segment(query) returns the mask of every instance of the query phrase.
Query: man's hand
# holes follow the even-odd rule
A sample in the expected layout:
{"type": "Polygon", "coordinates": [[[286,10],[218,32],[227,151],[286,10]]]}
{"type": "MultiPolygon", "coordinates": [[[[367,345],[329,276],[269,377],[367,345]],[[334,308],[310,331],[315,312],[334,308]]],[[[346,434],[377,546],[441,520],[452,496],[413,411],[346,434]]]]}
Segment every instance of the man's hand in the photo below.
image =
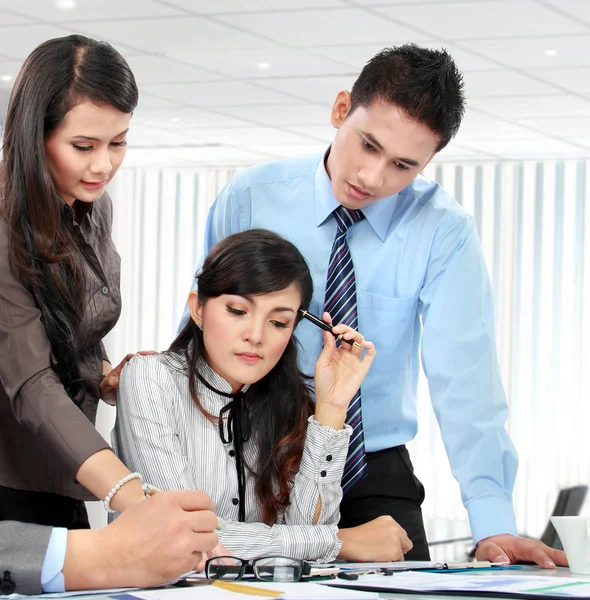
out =
{"type": "Polygon", "coordinates": [[[213,503],[203,491],[185,491],[164,491],[134,504],[108,526],[97,530],[72,530],[68,532],[66,555],[63,571],[66,590],[77,590],[122,587],[152,587],[174,579],[194,569],[202,568],[204,552],[213,551],[220,544],[215,530],[218,521],[213,511],[213,503]]]}
{"type": "Polygon", "coordinates": [[[488,537],[478,543],[476,554],[477,560],[486,560],[497,563],[511,563],[526,562],[535,563],[546,569],[553,569],[557,566],[568,566],[565,552],[554,549],[537,540],[505,534],[488,537]]]}

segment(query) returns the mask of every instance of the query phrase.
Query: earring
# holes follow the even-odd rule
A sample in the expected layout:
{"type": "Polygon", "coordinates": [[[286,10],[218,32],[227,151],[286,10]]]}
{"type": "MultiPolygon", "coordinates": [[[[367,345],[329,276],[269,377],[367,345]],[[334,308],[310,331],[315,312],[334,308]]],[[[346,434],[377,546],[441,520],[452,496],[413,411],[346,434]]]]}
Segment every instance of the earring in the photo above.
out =
{"type": "Polygon", "coordinates": [[[198,324],[197,322],[197,326],[202,332],[203,326],[201,322],[200,321],[198,324]]]}

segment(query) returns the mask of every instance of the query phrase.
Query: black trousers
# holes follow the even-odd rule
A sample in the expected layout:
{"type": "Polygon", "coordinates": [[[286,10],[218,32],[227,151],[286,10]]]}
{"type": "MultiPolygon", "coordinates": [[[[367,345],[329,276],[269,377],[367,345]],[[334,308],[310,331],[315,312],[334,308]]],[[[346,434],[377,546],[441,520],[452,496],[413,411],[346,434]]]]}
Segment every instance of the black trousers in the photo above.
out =
{"type": "Polygon", "coordinates": [[[69,529],[90,529],[85,503],[72,498],[51,493],[19,490],[0,486],[0,520],[12,520],[56,527],[63,527],[69,529]]]}
{"type": "Polygon", "coordinates": [[[356,483],[344,496],[340,508],[341,516],[339,527],[353,527],[370,521],[382,515],[390,515],[405,529],[413,544],[413,549],[405,556],[405,560],[430,560],[422,514],[420,507],[424,499],[424,488],[415,475],[408,451],[404,445],[367,454],[368,475],[362,480],[356,483]]]}

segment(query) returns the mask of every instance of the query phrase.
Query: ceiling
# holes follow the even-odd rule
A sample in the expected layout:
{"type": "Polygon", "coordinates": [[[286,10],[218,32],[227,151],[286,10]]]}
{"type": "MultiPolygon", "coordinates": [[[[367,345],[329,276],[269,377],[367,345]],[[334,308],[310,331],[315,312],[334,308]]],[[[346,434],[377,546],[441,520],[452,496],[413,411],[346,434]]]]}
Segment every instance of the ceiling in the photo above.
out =
{"type": "Polygon", "coordinates": [[[128,59],[140,86],[140,104],[132,120],[127,164],[169,166],[244,165],[324,150],[333,136],[328,114],[337,91],[349,88],[365,62],[382,47],[410,42],[448,49],[464,74],[469,109],[458,137],[438,156],[439,161],[464,161],[590,157],[590,0],[227,0],[0,0],[0,102],[6,98],[23,59],[37,44],[52,37],[81,33],[111,42],[128,59]]]}

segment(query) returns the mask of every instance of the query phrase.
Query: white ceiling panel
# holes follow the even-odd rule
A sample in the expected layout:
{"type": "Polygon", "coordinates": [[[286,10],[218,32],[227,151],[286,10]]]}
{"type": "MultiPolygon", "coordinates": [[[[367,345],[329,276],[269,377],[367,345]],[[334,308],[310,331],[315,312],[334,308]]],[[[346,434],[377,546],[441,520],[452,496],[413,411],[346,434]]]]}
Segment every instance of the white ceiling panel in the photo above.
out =
{"type": "MultiPolygon", "coordinates": [[[[541,140],[498,140],[490,141],[485,144],[486,151],[495,154],[499,159],[507,160],[533,158],[573,158],[583,156],[587,156],[588,151],[557,140],[546,138],[541,140]]],[[[472,148],[477,151],[481,148],[481,144],[472,143],[472,148]]]]}
{"type": "Polygon", "coordinates": [[[251,149],[271,156],[275,158],[283,158],[315,155],[324,153],[327,148],[326,144],[320,142],[315,144],[290,145],[277,145],[253,146],[251,149]]]}
{"type": "Polygon", "coordinates": [[[328,123],[328,124],[321,126],[300,126],[296,128],[290,128],[290,131],[296,132],[302,135],[318,140],[327,144],[331,143],[336,133],[336,129],[328,123]]]}
{"type": "Polygon", "coordinates": [[[562,13],[570,15],[573,18],[582,21],[587,25],[590,26],[590,3],[586,0],[544,0],[545,4],[552,5],[562,13]]]}
{"type": "Polygon", "coordinates": [[[142,87],[140,90],[138,110],[149,109],[167,109],[181,105],[179,103],[170,99],[161,98],[154,96],[150,94],[142,87]]]}
{"type": "Polygon", "coordinates": [[[262,154],[255,151],[225,146],[213,147],[177,148],[169,151],[178,159],[178,166],[187,165],[200,165],[204,166],[215,165],[230,165],[249,164],[266,161],[268,158],[262,154]]]}
{"type": "Polygon", "coordinates": [[[71,0],[75,7],[67,11],[57,8],[57,0],[0,0],[0,113],[5,107],[12,84],[25,56],[42,41],[76,32],[112,42],[128,60],[140,85],[140,103],[132,122],[127,166],[147,161],[159,166],[243,165],[285,156],[296,156],[323,151],[335,133],[330,124],[330,109],[339,90],[350,89],[359,71],[382,47],[409,42],[448,50],[464,73],[469,110],[458,137],[437,157],[437,161],[473,161],[500,158],[590,157],[590,0],[343,0],[71,0]]]}
{"type": "Polygon", "coordinates": [[[99,37],[153,54],[157,48],[158,54],[169,54],[177,57],[208,50],[241,50],[247,48],[264,47],[270,45],[263,38],[238,31],[219,23],[215,23],[207,19],[196,17],[181,17],[150,19],[80,22],[73,23],[70,27],[76,27],[80,32],[99,37]]]}
{"type": "Polygon", "coordinates": [[[198,140],[204,139],[225,145],[244,146],[260,146],[268,144],[272,145],[285,144],[294,145],[299,144],[310,143],[310,139],[306,136],[290,132],[275,128],[259,127],[253,127],[249,128],[237,128],[225,129],[221,128],[194,130],[189,128],[185,130],[184,134],[198,140]]]}
{"type": "Polygon", "coordinates": [[[304,51],[292,48],[280,47],[265,47],[267,48],[250,49],[235,51],[198,52],[192,53],[188,56],[182,53],[168,53],[169,56],[183,58],[196,65],[219,72],[226,76],[238,79],[263,78],[327,75],[350,73],[353,69],[348,65],[324,58],[314,56],[304,51]]]}
{"type": "Polygon", "coordinates": [[[393,43],[399,44],[415,40],[418,33],[412,29],[359,9],[351,9],[300,11],[270,12],[255,14],[219,16],[219,20],[253,33],[266,36],[280,43],[299,47],[332,45],[337,45],[344,40],[357,44],[381,42],[385,45],[393,43]]]}
{"type": "Polygon", "coordinates": [[[254,105],[246,106],[224,107],[219,110],[225,114],[238,117],[246,121],[268,126],[276,125],[288,127],[303,125],[322,125],[329,123],[330,115],[330,107],[311,104],[302,104],[268,105],[254,105]]]}
{"type": "Polygon", "coordinates": [[[532,75],[543,79],[548,82],[550,82],[561,89],[558,91],[567,90],[579,94],[590,94],[590,66],[586,66],[575,68],[559,68],[529,69],[528,72],[532,75]]]}
{"type": "Polygon", "coordinates": [[[460,130],[455,139],[459,145],[465,145],[465,142],[472,141],[506,139],[539,139],[539,133],[531,130],[525,125],[521,125],[505,121],[504,119],[492,117],[468,110],[466,114],[460,130]]]}
{"type": "Polygon", "coordinates": [[[289,78],[265,81],[264,86],[306,101],[314,102],[325,105],[327,110],[330,110],[338,92],[342,90],[350,90],[355,79],[355,76],[339,76],[337,77],[307,78],[289,78]]]}
{"type": "MultiPolygon", "coordinates": [[[[590,34],[584,35],[531,38],[523,38],[470,41],[465,43],[473,51],[484,55],[510,67],[523,68],[537,67],[544,68],[552,68],[576,66],[582,66],[587,63],[587,56],[590,51],[590,34]]],[[[458,57],[457,64],[461,66],[458,57]]]]}
{"type": "Polygon", "coordinates": [[[0,55],[13,59],[20,59],[21,61],[37,46],[46,40],[71,34],[71,32],[52,25],[30,25],[24,26],[5,27],[0,30],[0,55]]]}
{"type": "MultiPolygon", "coordinates": [[[[179,131],[173,131],[169,129],[163,129],[146,126],[140,123],[132,122],[127,136],[128,148],[159,146],[171,146],[180,145],[191,142],[193,139],[188,139],[179,131]]],[[[211,142],[207,139],[203,139],[202,142],[211,142]]]]}
{"type": "Polygon", "coordinates": [[[224,0],[172,0],[169,4],[189,10],[196,14],[212,14],[235,13],[265,11],[289,10],[296,9],[308,9],[340,7],[347,6],[344,2],[337,0],[224,0]]]}
{"type": "Polygon", "coordinates": [[[165,86],[147,85],[142,88],[148,93],[197,107],[212,107],[237,106],[246,104],[287,103],[292,103],[293,99],[279,93],[273,92],[251,84],[237,81],[229,82],[193,83],[179,83],[169,84],[165,86]]]}
{"type": "Polygon", "coordinates": [[[526,120],[541,117],[571,116],[580,115],[590,115],[590,96],[586,99],[564,94],[546,96],[516,96],[508,98],[475,98],[468,104],[471,108],[501,117],[505,119],[526,120]]]}
{"type": "Polygon", "coordinates": [[[584,25],[532,0],[513,0],[509,2],[495,0],[472,2],[443,2],[421,5],[417,2],[391,7],[387,6],[376,8],[378,12],[407,25],[413,24],[423,31],[439,37],[443,31],[446,40],[463,40],[487,38],[525,37],[535,35],[552,35],[586,33],[584,25]]]}
{"type": "Polygon", "coordinates": [[[440,153],[436,155],[432,162],[434,164],[450,161],[455,161],[466,160],[470,161],[475,160],[480,160],[489,158],[489,156],[477,150],[463,147],[452,141],[448,146],[443,149],[440,153]]]}
{"type": "Polygon", "coordinates": [[[152,127],[156,127],[173,131],[182,131],[188,128],[212,128],[219,127],[223,128],[236,127],[246,127],[250,125],[242,119],[221,114],[197,108],[170,107],[164,109],[160,108],[150,109],[138,109],[134,115],[133,120],[138,123],[152,127]]]}
{"type": "Polygon", "coordinates": [[[152,83],[167,83],[193,81],[209,81],[222,79],[223,77],[210,71],[189,65],[182,64],[177,61],[157,56],[145,55],[131,56],[127,58],[129,64],[135,76],[139,86],[152,83]]]}
{"type": "MultiPolygon", "coordinates": [[[[306,50],[325,57],[348,64],[359,72],[372,57],[385,46],[382,44],[366,44],[364,45],[354,45],[317,47],[307,48],[306,50]]],[[[459,68],[462,72],[477,70],[489,70],[498,68],[497,62],[486,59],[448,43],[427,41],[416,41],[419,45],[437,49],[444,48],[450,53],[459,68]]]]}
{"type": "Polygon", "coordinates": [[[21,61],[0,60],[0,86],[3,88],[11,89],[15,79],[22,65],[21,61]]]}
{"type": "MultiPolygon", "coordinates": [[[[0,10],[0,27],[30,23],[34,20],[29,18],[25,15],[17,13],[12,10],[4,11],[6,10],[0,10]]],[[[14,8],[14,2],[6,2],[6,0],[0,1],[0,6],[5,6],[9,9],[14,8]]]]}
{"type": "Polygon", "coordinates": [[[186,14],[186,11],[173,8],[166,3],[150,0],[125,0],[117,2],[111,2],[103,0],[83,0],[73,3],[72,8],[59,8],[57,1],[39,0],[29,0],[17,2],[13,0],[0,0],[0,7],[4,7],[24,16],[39,20],[56,23],[64,23],[81,20],[114,19],[130,18],[139,14],[148,17],[172,16],[186,14]]]}
{"type": "Polygon", "coordinates": [[[526,125],[549,134],[568,140],[576,139],[586,139],[590,144],[590,115],[586,116],[566,117],[556,117],[549,119],[545,118],[531,119],[526,119],[526,125]]]}
{"type": "Polygon", "coordinates": [[[515,96],[557,93],[559,90],[547,83],[540,82],[532,78],[514,71],[506,70],[495,70],[493,71],[486,71],[468,72],[464,74],[466,97],[467,95],[468,103],[471,99],[481,97],[506,97],[515,96]]]}

